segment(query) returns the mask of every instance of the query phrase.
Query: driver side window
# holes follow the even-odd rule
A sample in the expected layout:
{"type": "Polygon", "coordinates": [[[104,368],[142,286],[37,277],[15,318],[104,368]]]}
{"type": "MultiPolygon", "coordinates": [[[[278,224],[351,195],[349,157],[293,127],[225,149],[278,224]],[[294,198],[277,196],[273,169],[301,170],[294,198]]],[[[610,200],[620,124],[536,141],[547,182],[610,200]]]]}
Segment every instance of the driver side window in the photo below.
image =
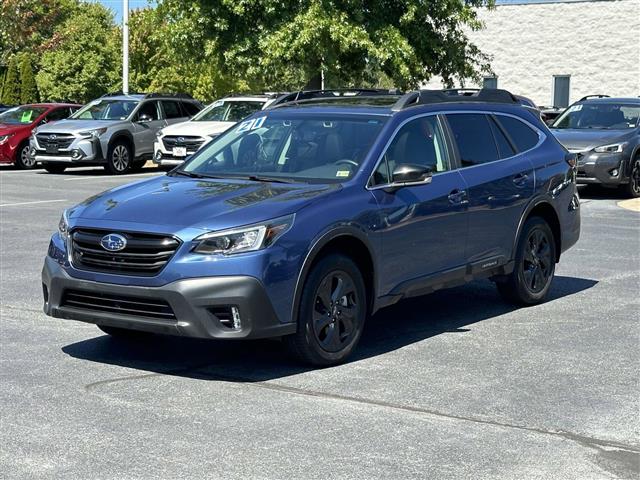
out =
{"type": "Polygon", "coordinates": [[[402,127],[396,134],[393,140],[386,150],[382,160],[373,175],[373,185],[383,185],[391,183],[393,170],[400,164],[409,164],[425,166],[431,169],[434,174],[450,170],[450,163],[445,144],[445,138],[438,117],[433,115],[412,119],[402,127]]]}

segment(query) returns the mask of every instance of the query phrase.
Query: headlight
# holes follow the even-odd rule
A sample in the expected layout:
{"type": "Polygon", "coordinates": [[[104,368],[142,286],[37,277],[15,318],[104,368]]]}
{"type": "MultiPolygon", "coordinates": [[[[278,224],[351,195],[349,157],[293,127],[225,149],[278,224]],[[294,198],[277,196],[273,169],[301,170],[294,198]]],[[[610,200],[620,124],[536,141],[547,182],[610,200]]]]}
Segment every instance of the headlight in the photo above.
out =
{"type": "Polygon", "coordinates": [[[276,241],[290,229],[294,221],[294,215],[291,215],[260,224],[240,228],[208,233],[200,236],[194,240],[197,244],[193,250],[195,253],[206,254],[220,254],[227,255],[259,250],[273,245],[276,241]]]}
{"type": "Polygon", "coordinates": [[[66,210],[62,213],[58,226],[58,230],[61,237],[63,239],[67,242],[68,235],[68,231],[69,227],[68,223],[67,210],[66,210]]]}
{"type": "Polygon", "coordinates": [[[6,134],[8,135],[4,135],[0,136],[0,145],[4,144],[9,138],[13,136],[13,134],[6,134]]]}
{"type": "Polygon", "coordinates": [[[100,128],[87,131],[78,133],[80,136],[85,139],[97,138],[101,135],[105,133],[107,131],[107,127],[102,127],[104,128],[100,128]]]}
{"type": "Polygon", "coordinates": [[[594,151],[598,153],[619,153],[623,151],[623,149],[629,144],[626,142],[623,143],[613,144],[601,146],[595,148],[594,151]]]}

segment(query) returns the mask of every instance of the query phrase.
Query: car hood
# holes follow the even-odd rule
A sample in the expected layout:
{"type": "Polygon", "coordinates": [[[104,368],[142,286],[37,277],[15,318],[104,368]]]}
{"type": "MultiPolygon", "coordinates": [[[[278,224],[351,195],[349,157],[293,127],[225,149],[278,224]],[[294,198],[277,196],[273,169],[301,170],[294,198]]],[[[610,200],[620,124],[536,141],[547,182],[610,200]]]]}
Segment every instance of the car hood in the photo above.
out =
{"type": "Polygon", "coordinates": [[[116,126],[126,122],[127,121],[91,120],[61,120],[59,121],[50,123],[38,127],[37,133],[73,133],[84,132],[95,129],[107,127],[107,128],[116,126]]]}
{"type": "Polygon", "coordinates": [[[89,198],[69,211],[69,216],[73,223],[88,226],[98,226],[94,220],[99,220],[101,225],[119,223],[160,226],[175,231],[185,228],[193,228],[209,231],[251,224],[297,212],[307,204],[340,189],[340,184],[319,185],[315,184],[299,184],[269,183],[238,180],[195,179],[165,175],[123,186],[104,192],[89,198]]]}
{"type": "Polygon", "coordinates": [[[161,134],[166,135],[174,135],[197,136],[204,136],[221,133],[236,124],[233,122],[219,122],[197,121],[188,121],[164,127],[161,134]]]}
{"type": "Polygon", "coordinates": [[[633,130],[613,130],[591,129],[551,129],[551,131],[561,144],[569,150],[580,151],[584,151],[591,150],[596,147],[624,141],[633,136],[633,130]]]}
{"type": "Polygon", "coordinates": [[[32,125],[18,125],[4,124],[0,123],[0,136],[15,133],[25,129],[30,129],[32,125]]]}

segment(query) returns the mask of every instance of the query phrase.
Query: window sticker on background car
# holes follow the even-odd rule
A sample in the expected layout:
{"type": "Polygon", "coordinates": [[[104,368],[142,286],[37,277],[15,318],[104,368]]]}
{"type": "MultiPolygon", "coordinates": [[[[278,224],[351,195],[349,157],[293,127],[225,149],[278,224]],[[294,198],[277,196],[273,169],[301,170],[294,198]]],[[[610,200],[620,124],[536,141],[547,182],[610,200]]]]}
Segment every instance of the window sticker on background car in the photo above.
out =
{"type": "Polygon", "coordinates": [[[582,110],[583,105],[581,104],[577,105],[574,105],[569,108],[569,112],[579,111],[582,110]]]}
{"type": "Polygon", "coordinates": [[[32,111],[28,110],[24,112],[23,111],[21,118],[21,123],[27,123],[31,122],[32,113],[34,113],[32,111]]]}
{"type": "Polygon", "coordinates": [[[350,175],[350,171],[346,170],[340,170],[336,172],[336,177],[349,177],[350,175]]]}
{"type": "Polygon", "coordinates": [[[254,130],[260,128],[264,123],[266,119],[266,115],[262,117],[260,117],[242,122],[239,126],[237,131],[238,133],[246,131],[254,130]]]}

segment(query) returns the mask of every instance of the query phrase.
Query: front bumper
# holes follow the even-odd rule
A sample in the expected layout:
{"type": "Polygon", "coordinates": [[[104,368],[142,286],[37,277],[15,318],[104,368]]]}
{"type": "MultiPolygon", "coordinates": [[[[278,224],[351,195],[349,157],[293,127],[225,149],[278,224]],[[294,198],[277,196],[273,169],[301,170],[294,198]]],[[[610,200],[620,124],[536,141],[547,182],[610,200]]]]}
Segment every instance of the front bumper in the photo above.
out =
{"type": "Polygon", "coordinates": [[[78,165],[89,164],[101,164],[106,163],[106,160],[101,143],[99,139],[86,139],[78,137],[66,148],[59,149],[55,152],[49,153],[36,142],[33,137],[30,140],[30,154],[37,162],[54,163],[62,163],[78,165]]]}
{"type": "Polygon", "coordinates": [[[624,153],[603,153],[599,154],[594,152],[585,154],[579,158],[578,163],[576,180],[578,184],[599,184],[615,186],[622,184],[627,183],[628,179],[625,170],[625,165],[628,155],[624,153]]]}
{"type": "Polygon", "coordinates": [[[281,324],[260,281],[251,276],[226,276],[183,279],[158,287],[110,284],[84,280],[71,277],[57,261],[48,256],[45,260],[42,276],[44,299],[44,312],[51,317],[74,320],[108,326],[166,334],[203,338],[241,339],[274,337],[295,333],[296,323],[281,324]],[[155,318],[144,311],[135,314],[100,310],[91,305],[79,306],[65,303],[65,294],[70,291],[77,291],[98,297],[122,298],[122,304],[134,308],[128,303],[132,298],[150,302],[157,300],[168,303],[175,318],[155,318]],[[219,307],[236,306],[240,316],[240,328],[228,328],[214,313],[219,307]]]}

